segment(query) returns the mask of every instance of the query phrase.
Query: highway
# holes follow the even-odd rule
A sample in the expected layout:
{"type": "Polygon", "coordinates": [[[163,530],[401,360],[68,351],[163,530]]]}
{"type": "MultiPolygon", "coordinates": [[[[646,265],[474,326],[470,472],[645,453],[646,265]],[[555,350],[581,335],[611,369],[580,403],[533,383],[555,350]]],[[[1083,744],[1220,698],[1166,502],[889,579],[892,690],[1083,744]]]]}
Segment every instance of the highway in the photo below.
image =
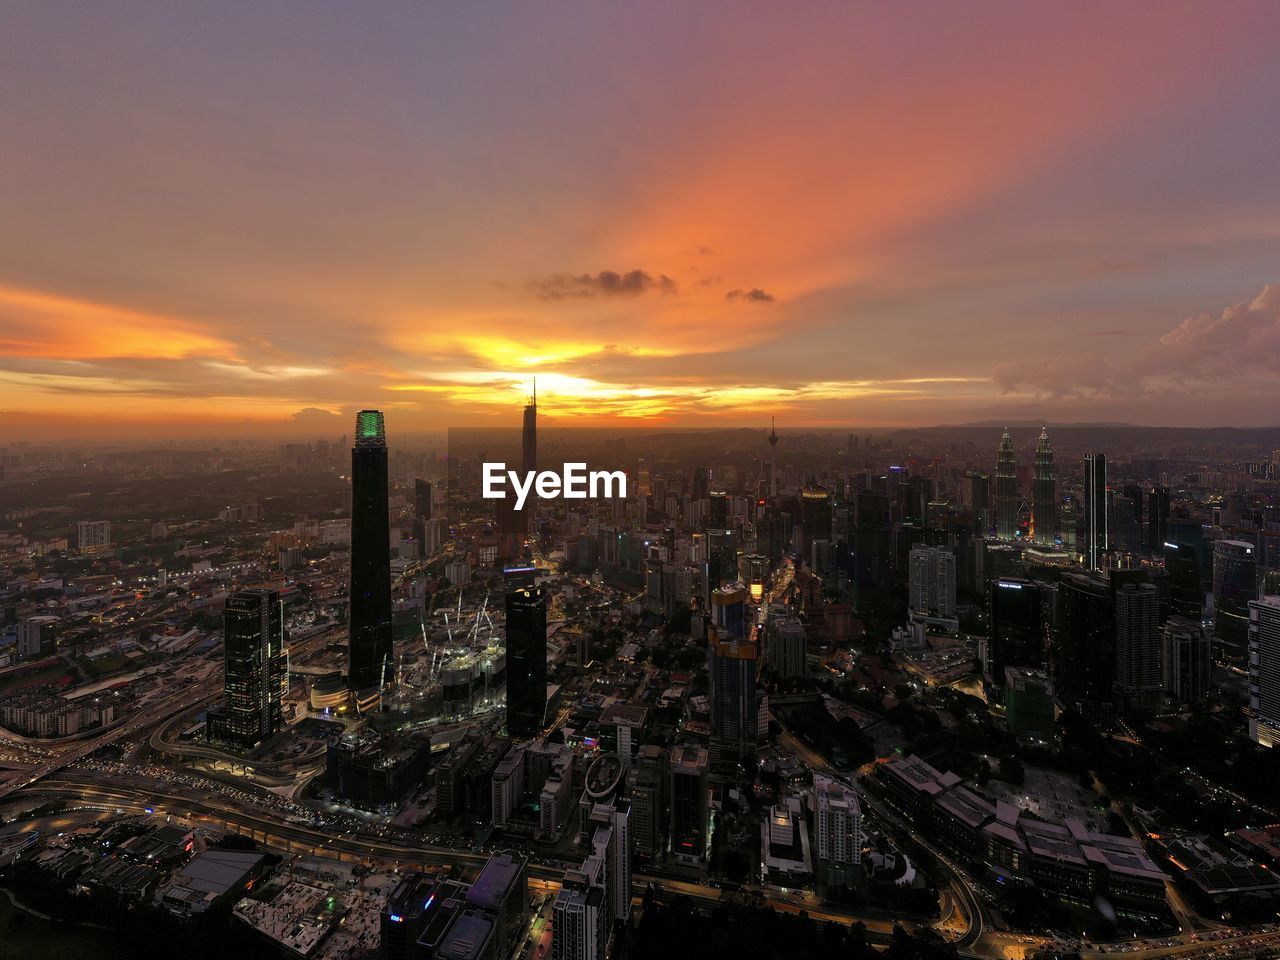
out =
{"type": "Polygon", "coordinates": [[[20,776],[0,785],[0,802],[17,791],[33,784],[65,768],[105,747],[138,734],[154,724],[211,699],[220,691],[220,678],[212,677],[167,696],[139,711],[136,715],[96,737],[79,743],[20,776]]]}

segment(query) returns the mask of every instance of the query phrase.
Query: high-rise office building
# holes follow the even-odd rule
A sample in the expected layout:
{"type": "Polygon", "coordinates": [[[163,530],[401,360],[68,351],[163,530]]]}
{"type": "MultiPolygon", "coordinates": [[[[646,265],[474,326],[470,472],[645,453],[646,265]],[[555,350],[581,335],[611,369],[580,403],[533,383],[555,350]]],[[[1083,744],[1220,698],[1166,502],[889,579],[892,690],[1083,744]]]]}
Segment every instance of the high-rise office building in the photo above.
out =
{"type": "Polygon", "coordinates": [[[912,615],[919,619],[946,621],[954,620],[956,616],[956,569],[955,556],[950,548],[918,545],[911,548],[909,556],[909,604],[912,615]]]}
{"type": "Polygon", "coordinates": [[[1056,474],[1051,443],[1047,434],[1047,428],[1043,428],[1035,449],[1033,488],[1033,507],[1032,518],[1034,543],[1051,546],[1056,544],[1058,533],[1058,512],[1056,474]]]}
{"type": "Polygon", "coordinates": [[[1204,607],[1204,593],[1202,586],[1199,555],[1195,545],[1165,541],[1163,545],[1165,571],[1168,578],[1170,615],[1201,623],[1204,607]]]}
{"type": "Polygon", "coordinates": [[[1084,487],[1083,491],[1084,511],[1084,541],[1082,545],[1083,562],[1086,570],[1095,571],[1103,570],[1105,554],[1110,550],[1110,533],[1108,513],[1106,458],[1100,453],[1086,455],[1084,459],[1084,487]]]}
{"type": "Polygon", "coordinates": [[[708,499],[710,478],[708,469],[705,467],[698,467],[694,469],[692,481],[691,498],[696,501],[708,499]]]}
{"type": "Polygon", "coordinates": [[[1255,549],[1253,544],[1242,540],[1219,540],[1214,543],[1213,564],[1214,641],[1222,657],[1238,662],[1243,661],[1248,641],[1249,619],[1249,602],[1257,598],[1257,578],[1255,549]]]}
{"type": "Polygon", "coordinates": [[[544,586],[521,587],[508,592],[505,599],[506,619],[507,731],[513,737],[533,737],[539,734],[545,725],[546,702],[546,651],[547,599],[544,586]]]}
{"type": "Polygon", "coordinates": [[[280,595],[274,590],[245,590],[233,594],[226,599],[224,609],[224,703],[208,711],[206,731],[211,740],[250,748],[269,738],[280,728],[282,720],[281,704],[288,685],[287,660],[280,595]]]}
{"type": "Polygon", "coordinates": [[[801,519],[803,532],[804,556],[810,556],[809,544],[822,541],[831,542],[833,526],[833,512],[829,493],[823,486],[809,486],[801,492],[801,519]]]}
{"type": "Polygon", "coordinates": [[[380,689],[395,676],[392,637],[392,603],[391,599],[388,455],[383,414],[375,410],[362,410],[357,415],[351,468],[352,488],[348,676],[348,687],[354,691],[380,689]]]}
{"type": "Polygon", "coordinates": [[[892,575],[892,531],[890,501],[886,494],[867,491],[859,493],[856,503],[856,517],[851,539],[854,548],[855,578],[860,587],[877,587],[889,583],[892,575]]]}
{"type": "Polygon", "coordinates": [[[1164,692],[1173,698],[1188,703],[1200,703],[1208,696],[1212,663],[1211,642],[1198,617],[1194,620],[1172,615],[1166,622],[1162,631],[1162,675],[1164,692]]]}
{"type": "Polygon", "coordinates": [[[779,605],[771,608],[766,624],[766,644],[768,663],[775,675],[781,679],[805,676],[807,671],[807,639],[803,624],[787,607],[779,605]]]}
{"type": "Polygon", "coordinates": [[[1163,683],[1161,656],[1160,598],[1157,588],[1153,584],[1128,582],[1114,590],[1115,616],[1115,644],[1114,687],[1121,709],[1128,711],[1150,710],[1157,706],[1163,683]]]}
{"type": "Polygon", "coordinates": [[[857,794],[852,788],[816,772],[813,777],[814,817],[814,854],[820,882],[828,887],[856,889],[860,880],[862,853],[864,838],[860,805],[857,794]]]}
{"type": "Polygon", "coordinates": [[[727,492],[720,490],[711,490],[708,494],[707,530],[728,530],[730,525],[729,514],[729,498],[727,492]]]}
{"type": "Polygon", "coordinates": [[[1006,427],[1002,436],[997,458],[995,478],[996,482],[995,497],[996,529],[997,537],[1002,540],[1012,540],[1016,538],[1018,530],[1018,484],[1016,458],[1010,433],[1006,427]]]}
{"type": "Polygon", "coordinates": [[[724,640],[734,642],[741,642],[747,639],[749,621],[746,590],[739,584],[717,588],[711,592],[710,616],[712,624],[717,628],[719,637],[724,640]]]}
{"type": "Polygon", "coordinates": [[[679,859],[701,861],[705,857],[709,836],[709,819],[710,813],[708,785],[709,756],[705,748],[681,744],[672,750],[669,761],[669,783],[667,795],[669,801],[671,853],[679,859]]]}
{"type": "Polygon", "coordinates": [[[1250,738],[1262,746],[1273,747],[1280,743],[1280,597],[1268,596],[1248,603],[1248,674],[1250,693],[1250,738]]]}
{"type": "Polygon", "coordinates": [[[1058,589],[1057,619],[1055,627],[1056,687],[1061,702],[1075,706],[1088,716],[1108,713],[1114,701],[1115,641],[1115,617],[1110,586],[1106,578],[1092,573],[1067,573],[1062,576],[1058,589]]]}
{"type": "Polygon", "coordinates": [[[972,471],[967,474],[968,486],[968,495],[967,500],[973,514],[973,531],[980,536],[990,536],[992,526],[991,517],[991,505],[990,474],[972,471]]]}
{"type": "Polygon", "coordinates": [[[415,479],[415,497],[414,504],[416,517],[424,521],[432,519],[433,513],[433,488],[430,482],[419,477],[415,479]]]}
{"type": "Polygon", "coordinates": [[[1168,538],[1168,525],[1171,503],[1169,487],[1156,485],[1147,494],[1147,514],[1146,537],[1148,553],[1153,556],[1160,555],[1168,538]]]}
{"type": "Polygon", "coordinates": [[[742,639],[729,630],[710,625],[707,633],[711,707],[712,753],[717,766],[741,763],[753,766],[756,755],[758,724],[756,683],[759,661],[759,648],[757,643],[742,639]]]}
{"type": "Polygon", "coordinates": [[[1039,668],[1044,664],[1044,618],[1042,610],[1042,594],[1040,583],[1018,578],[997,578],[990,581],[988,591],[988,629],[986,667],[994,685],[1004,685],[1005,668],[1009,666],[1039,668]]]}

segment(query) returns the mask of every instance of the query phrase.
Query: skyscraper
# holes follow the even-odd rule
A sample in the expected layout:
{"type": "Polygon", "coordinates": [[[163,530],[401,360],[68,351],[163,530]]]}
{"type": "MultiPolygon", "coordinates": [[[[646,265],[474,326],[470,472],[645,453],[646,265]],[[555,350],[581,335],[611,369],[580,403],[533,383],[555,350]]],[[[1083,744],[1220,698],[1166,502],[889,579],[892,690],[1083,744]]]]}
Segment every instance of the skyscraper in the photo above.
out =
{"type": "Polygon", "coordinates": [[[419,477],[415,479],[415,516],[423,520],[431,520],[433,506],[432,501],[433,490],[430,482],[419,477]]]}
{"type": "Polygon", "coordinates": [[[707,517],[707,530],[724,530],[729,529],[729,513],[728,494],[722,490],[711,490],[708,495],[709,502],[707,517]]]}
{"type": "MultiPolygon", "coordinates": [[[[536,377],[529,400],[524,409],[522,431],[522,467],[525,477],[537,472],[537,420],[536,377]]],[[[520,528],[525,536],[533,536],[536,532],[537,498],[532,490],[518,519],[520,528]]]]}
{"type": "Polygon", "coordinates": [[[1250,738],[1262,746],[1272,747],[1280,742],[1280,597],[1269,596],[1248,602],[1248,673],[1250,692],[1250,738]]]}
{"type": "Polygon", "coordinates": [[[226,599],[224,609],[224,704],[208,711],[207,730],[210,740],[251,747],[271,737],[281,725],[281,703],[288,684],[287,663],[280,598],[277,590],[241,590],[226,599]]]}
{"type": "Polygon", "coordinates": [[[1200,570],[1200,561],[1196,547],[1192,544],[1165,541],[1163,545],[1164,565],[1168,577],[1170,613],[1199,624],[1203,616],[1204,600],[1200,570]]]}
{"type": "Polygon", "coordinates": [[[909,556],[909,605],[913,618],[946,621],[954,620],[956,613],[956,572],[955,555],[949,547],[934,547],[918,544],[912,547],[909,556]]]}
{"type": "Polygon", "coordinates": [[[996,529],[997,537],[1002,540],[1014,540],[1017,534],[1018,502],[1018,486],[1016,461],[1012,439],[1007,427],[1001,439],[996,466],[996,489],[995,493],[996,529]]]}
{"type": "Polygon", "coordinates": [[[969,482],[968,499],[973,515],[973,529],[976,534],[985,537],[991,533],[990,474],[972,471],[965,476],[969,482]]]}
{"type": "Polygon", "coordinates": [[[383,413],[375,410],[362,410],[357,415],[351,468],[352,488],[348,674],[348,687],[354,691],[378,688],[394,678],[395,668],[392,645],[392,604],[391,600],[388,459],[383,413]]]}
{"type": "Polygon", "coordinates": [[[541,732],[545,724],[546,702],[546,594],[544,586],[521,587],[508,592],[505,599],[506,619],[507,688],[507,731],[513,737],[533,737],[541,732]]]}
{"type": "Polygon", "coordinates": [[[1172,615],[1164,625],[1162,633],[1162,673],[1164,690],[1170,696],[1183,702],[1196,703],[1203,701],[1208,696],[1212,662],[1210,641],[1201,624],[1198,615],[1194,620],[1172,615]]]}
{"type": "Polygon", "coordinates": [[[1168,523],[1171,501],[1169,488],[1165,486],[1155,486],[1149,491],[1147,501],[1147,546],[1149,555],[1158,556],[1162,552],[1163,546],[1168,537],[1168,523]]]}
{"type": "Polygon", "coordinates": [[[718,766],[754,761],[756,753],[758,715],[756,689],[759,655],[758,643],[741,640],[727,628],[722,629],[710,624],[707,631],[708,648],[708,669],[711,691],[712,754],[718,766]]]}
{"type": "Polygon", "coordinates": [[[1159,617],[1160,598],[1157,588],[1153,584],[1128,582],[1115,590],[1115,692],[1122,709],[1128,711],[1149,710],[1157,706],[1163,682],[1161,663],[1162,638],[1159,617]]]}
{"type": "Polygon", "coordinates": [[[808,546],[816,541],[831,541],[833,516],[831,501],[828,491],[823,486],[810,486],[802,491],[801,500],[802,520],[804,540],[804,557],[809,557],[811,552],[808,546]]]}
{"type": "Polygon", "coordinates": [[[1029,580],[1014,578],[998,578],[990,582],[988,596],[988,632],[986,666],[994,684],[1002,686],[1005,681],[1005,668],[1010,666],[1040,668],[1044,661],[1044,636],[1041,589],[1039,584],[1029,580]]]}
{"type": "Polygon", "coordinates": [[[1033,487],[1033,539],[1035,543],[1047,546],[1055,545],[1058,532],[1058,514],[1056,476],[1052,449],[1046,428],[1042,428],[1035,450],[1033,487]]]}
{"type": "Polygon", "coordinates": [[[1108,518],[1106,458],[1102,453],[1095,453],[1084,456],[1084,528],[1083,559],[1086,570],[1097,571],[1102,569],[1104,556],[1110,550],[1110,535],[1108,518]]]}
{"type": "Polygon", "coordinates": [[[708,754],[705,748],[691,745],[679,745],[672,750],[669,761],[669,787],[667,793],[669,799],[671,851],[678,858],[688,860],[702,860],[705,856],[709,834],[708,754]]]}
{"type": "Polygon", "coordinates": [[[1059,606],[1056,627],[1056,685],[1060,700],[1064,703],[1076,705],[1086,715],[1109,713],[1114,701],[1115,648],[1115,615],[1110,588],[1106,578],[1090,573],[1067,573],[1062,576],[1058,590],[1059,606]]]}
{"type": "Polygon", "coordinates": [[[1257,580],[1254,544],[1240,540],[1219,540],[1214,543],[1213,563],[1214,630],[1215,640],[1221,655],[1232,660],[1239,661],[1243,659],[1248,641],[1249,602],[1257,598],[1257,580]]]}

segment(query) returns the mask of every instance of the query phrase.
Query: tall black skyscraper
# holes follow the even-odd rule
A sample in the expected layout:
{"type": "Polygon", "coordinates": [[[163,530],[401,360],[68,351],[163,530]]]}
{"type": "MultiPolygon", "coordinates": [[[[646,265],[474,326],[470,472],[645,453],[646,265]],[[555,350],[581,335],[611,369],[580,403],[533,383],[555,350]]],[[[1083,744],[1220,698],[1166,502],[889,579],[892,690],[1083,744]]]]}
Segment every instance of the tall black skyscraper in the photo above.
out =
{"type": "Polygon", "coordinates": [[[545,724],[546,700],[546,629],[547,615],[545,590],[541,585],[510,590],[506,595],[507,731],[513,737],[533,737],[541,732],[545,724]]]}
{"type": "Polygon", "coordinates": [[[1058,694],[1064,703],[1076,705],[1084,714],[1094,716],[1111,710],[1114,700],[1115,658],[1115,613],[1111,585],[1106,578],[1090,573],[1067,573],[1062,576],[1058,590],[1058,610],[1055,634],[1056,678],[1058,694]]]}
{"type": "Polygon", "coordinates": [[[226,599],[224,610],[224,704],[209,711],[207,728],[209,739],[251,747],[272,736],[281,725],[281,702],[287,687],[287,655],[284,640],[282,611],[278,592],[270,590],[245,590],[233,594],[226,599]]]}
{"type": "Polygon", "coordinates": [[[1005,683],[1005,667],[1017,667],[1040,668],[1044,663],[1044,619],[1040,584],[1020,578],[995,578],[988,583],[988,626],[987,667],[994,685],[1003,687],[1005,683]]]}
{"type": "Polygon", "coordinates": [[[1171,615],[1184,618],[1196,624],[1201,622],[1204,606],[1204,592],[1201,579],[1198,551],[1194,545],[1167,541],[1163,544],[1164,564],[1169,584],[1169,606],[1171,615]]]}
{"type": "Polygon", "coordinates": [[[1084,565],[1088,570],[1095,571],[1102,569],[1104,554],[1110,550],[1110,532],[1108,520],[1107,481],[1106,458],[1100,453],[1086,455],[1084,459],[1084,540],[1083,545],[1084,565]]]}
{"type": "Polygon", "coordinates": [[[352,458],[351,572],[350,579],[348,687],[356,691],[376,687],[394,678],[390,568],[390,537],[388,507],[388,456],[383,415],[380,411],[366,410],[358,412],[352,458]]]}

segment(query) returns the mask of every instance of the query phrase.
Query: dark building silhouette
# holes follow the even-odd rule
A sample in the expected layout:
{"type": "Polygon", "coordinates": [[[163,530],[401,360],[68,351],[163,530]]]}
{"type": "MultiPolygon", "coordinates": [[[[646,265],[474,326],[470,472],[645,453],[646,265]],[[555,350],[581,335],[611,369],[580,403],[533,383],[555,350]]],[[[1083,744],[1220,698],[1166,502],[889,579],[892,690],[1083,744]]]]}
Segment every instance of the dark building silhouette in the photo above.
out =
{"type": "MultiPolygon", "coordinates": [[[[504,566],[519,559],[524,553],[525,540],[536,532],[536,493],[531,489],[521,510],[516,510],[514,495],[495,500],[495,522],[497,533],[496,561],[498,566],[504,566]]],[[[537,469],[537,417],[536,385],[523,412],[521,442],[521,470],[526,474],[537,469]]]]}
{"type": "Polygon", "coordinates": [[[1042,590],[1039,583],[1019,578],[997,578],[990,581],[988,591],[988,642],[987,667],[994,683],[1003,686],[1006,667],[1041,668],[1044,662],[1042,590]]]}
{"type": "Polygon", "coordinates": [[[1186,619],[1199,624],[1203,615],[1204,593],[1201,578],[1199,553],[1194,544],[1165,541],[1163,545],[1164,565],[1168,577],[1170,615],[1186,619]]]}
{"type": "Polygon", "coordinates": [[[709,472],[707,468],[703,467],[696,467],[693,474],[691,498],[696,501],[708,499],[709,491],[709,472]]]}
{"type": "Polygon", "coordinates": [[[357,413],[355,441],[352,451],[352,488],[348,684],[351,690],[378,688],[384,681],[393,679],[395,667],[392,650],[392,613],[390,571],[390,538],[388,508],[388,456],[383,415],[380,411],[367,410],[357,413]]]}
{"type": "Polygon", "coordinates": [[[1108,518],[1106,458],[1100,453],[1086,455],[1084,459],[1084,535],[1082,549],[1086,570],[1097,571],[1102,569],[1104,555],[1110,550],[1110,532],[1108,518]]]}
{"type": "Polygon", "coordinates": [[[1249,618],[1249,602],[1257,598],[1257,580],[1255,548],[1251,542],[1240,540],[1219,540],[1214,543],[1213,561],[1214,639],[1218,655],[1237,662],[1244,660],[1247,649],[1249,618]]]}
{"type": "Polygon", "coordinates": [[[426,520],[432,519],[432,483],[421,478],[415,478],[415,517],[426,520]]]}
{"type": "Polygon", "coordinates": [[[860,587],[879,587],[889,582],[892,576],[892,534],[890,501],[887,495],[869,491],[858,493],[856,504],[856,516],[851,537],[853,546],[855,579],[860,587]]]}
{"type": "Polygon", "coordinates": [[[1171,501],[1169,488],[1165,486],[1155,486],[1149,491],[1147,499],[1147,526],[1146,531],[1148,552],[1154,556],[1160,555],[1168,538],[1168,524],[1171,501]]]}
{"type": "Polygon", "coordinates": [[[533,737],[540,733],[545,725],[546,697],[546,592],[542,586],[516,588],[507,592],[505,600],[506,619],[507,691],[507,730],[512,737],[533,737]]]}
{"type": "Polygon", "coordinates": [[[1157,587],[1150,583],[1123,582],[1113,590],[1115,614],[1115,689],[1116,699],[1122,710],[1129,712],[1150,710],[1158,706],[1163,684],[1161,656],[1162,636],[1160,617],[1160,600],[1157,587]]]}
{"type": "Polygon", "coordinates": [[[1108,712],[1113,702],[1114,672],[1115,620],[1110,584],[1105,577],[1088,573],[1067,573],[1062,577],[1058,590],[1058,610],[1055,634],[1055,648],[1057,692],[1063,703],[1074,705],[1088,716],[1108,712]]]}
{"type": "MultiPolygon", "coordinates": [[[[532,393],[523,413],[522,434],[522,469],[526,475],[537,471],[537,424],[536,383],[535,379],[532,393]]],[[[533,536],[536,532],[536,493],[531,490],[523,510],[518,517],[520,528],[525,536],[533,536]]]]}
{"type": "Polygon", "coordinates": [[[242,590],[227,597],[224,609],[224,703],[208,711],[207,730],[210,740],[251,747],[271,737],[281,725],[281,702],[288,685],[287,662],[280,597],[276,590],[242,590]]]}
{"type": "Polygon", "coordinates": [[[709,500],[706,525],[708,530],[724,530],[729,528],[728,503],[728,494],[723,491],[710,491],[708,495],[709,500]]]}

